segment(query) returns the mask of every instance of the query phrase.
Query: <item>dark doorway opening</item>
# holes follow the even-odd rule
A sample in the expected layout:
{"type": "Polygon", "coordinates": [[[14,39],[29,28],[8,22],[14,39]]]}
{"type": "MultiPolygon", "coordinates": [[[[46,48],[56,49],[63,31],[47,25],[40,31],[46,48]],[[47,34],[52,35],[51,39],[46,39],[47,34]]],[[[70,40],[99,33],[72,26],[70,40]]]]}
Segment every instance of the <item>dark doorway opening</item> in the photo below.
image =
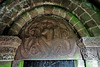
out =
{"type": "Polygon", "coordinates": [[[39,60],[35,61],[34,59],[34,61],[30,60],[25,60],[24,63],[24,67],[76,67],[74,65],[74,61],[70,60],[66,60],[68,61],[64,60],[39,60]]]}

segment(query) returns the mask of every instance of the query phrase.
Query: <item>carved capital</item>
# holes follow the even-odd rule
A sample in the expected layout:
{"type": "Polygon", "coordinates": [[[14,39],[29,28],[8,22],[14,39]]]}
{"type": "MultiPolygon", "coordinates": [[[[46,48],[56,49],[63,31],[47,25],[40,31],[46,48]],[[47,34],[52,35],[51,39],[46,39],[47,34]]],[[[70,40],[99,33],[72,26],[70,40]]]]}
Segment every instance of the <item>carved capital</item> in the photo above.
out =
{"type": "Polygon", "coordinates": [[[0,61],[10,61],[14,60],[14,57],[16,53],[16,51],[18,47],[21,43],[21,39],[15,36],[0,36],[0,61]]]}

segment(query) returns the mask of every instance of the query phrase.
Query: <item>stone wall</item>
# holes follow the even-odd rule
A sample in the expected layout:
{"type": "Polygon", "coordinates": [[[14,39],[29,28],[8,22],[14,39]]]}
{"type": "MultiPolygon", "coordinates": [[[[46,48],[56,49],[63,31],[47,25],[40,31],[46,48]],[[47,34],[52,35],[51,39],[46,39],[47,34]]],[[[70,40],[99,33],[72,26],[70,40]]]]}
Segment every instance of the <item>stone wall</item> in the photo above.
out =
{"type": "MultiPolygon", "coordinates": [[[[84,26],[84,28],[80,29],[81,28],[76,29],[78,28],[75,28],[80,35],[81,36],[87,36],[86,34],[87,32],[89,37],[89,35],[92,36],[99,36],[100,34],[100,21],[99,23],[100,19],[98,13],[87,6],[83,3],[79,2],[75,0],[66,0],[68,1],[64,0],[58,0],[60,1],[56,0],[52,1],[53,0],[46,1],[48,0],[25,0],[21,1],[17,0],[15,0],[6,5],[2,7],[1,6],[0,15],[0,24],[2,24],[4,28],[1,28],[1,34],[2,34],[4,29],[8,26],[9,27],[11,27],[13,21],[18,17],[20,17],[18,16],[22,14],[20,13],[26,12],[26,11],[36,7],[36,6],[45,5],[54,5],[65,8],[66,9],[78,18],[81,22],[82,26],[84,26]],[[81,34],[84,33],[83,35],[81,34]],[[85,31],[84,29],[85,27],[85,31]]],[[[75,23],[77,24],[73,25],[78,27],[80,26],[80,23],[75,23]],[[79,26],[77,26],[78,24],[79,26]]],[[[73,17],[69,16],[72,17],[68,19],[69,21],[73,19],[73,17]]],[[[42,10],[40,7],[38,11],[39,13],[41,9],[42,10]]],[[[43,8],[44,11],[44,6],[43,8]]],[[[57,10],[56,8],[55,10],[57,10]]],[[[39,15],[41,14],[37,14],[39,15]]]]}

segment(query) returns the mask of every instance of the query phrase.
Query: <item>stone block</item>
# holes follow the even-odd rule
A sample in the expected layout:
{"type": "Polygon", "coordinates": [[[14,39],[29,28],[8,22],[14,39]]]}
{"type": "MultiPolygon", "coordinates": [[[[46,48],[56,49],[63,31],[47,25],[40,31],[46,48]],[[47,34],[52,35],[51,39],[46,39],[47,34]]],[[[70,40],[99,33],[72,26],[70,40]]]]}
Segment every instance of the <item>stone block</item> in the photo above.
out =
{"type": "Polygon", "coordinates": [[[24,9],[28,8],[29,6],[28,2],[27,1],[23,1],[21,2],[20,2],[19,6],[23,8],[24,9]]]}
{"type": "Polygon", "coordinates": [[[20,5],[17,5],[13,7],[18,11],[22,10],[22,7],[20,5]]]}
{"type": "Polygon", "coordinates": [[[97,48],[93,47],[87,47],[89,48],[85,48],[81,49],[81,51],[82,55],[85,60],[98,60],[97,48]]]}
{"type": "Polygon", "coordinates": [[[44,6],[44,13],[47,14],[53,14],[53,7],[51,6],[44,6]]]}
{"type": "Polygon", "coordinates": [[[66,15],[65,19],[69,21],[70,20],[72,16],[70,16],[67,12],[66,15]]]}
{"type": "Polygon", "coordinates": [[[63,0],[61,4],[62,6],[67,7],[71,4],[71,1],[69,0],[63,0]]]}
{"type": "Polygon", "coordinates": [[[84,28],[82,24],[80,23],[82,22],[79,22],[74,26],[76,30],[80,30],[80,29],[84,28]]]}
{"type": "Polygon", "coordinates": [[[11,24],[12,19],[10,17],[6,16],[5,15],[2,19],[2,22],[9,24],[11,24]]]}
{"type": "Polygon", "coordinates": [[[33,18],[37,16],[38,15],[38,11],[35,9],[32,10],[28,12],[30,14],[31,18],[33,18]]]}
{"type": "Polygon", "coordinates": [[[82,37],[82,43],[83,43],[85,47],[83,48],[81,48],[81,52],[85,60],[100,60],[100,52],[99,54],[100,50],[99,51],[100,47],[100,38],[98,37],[82,37]]]}
{"type": "Polygon", "coordinates": [[[21,30],[22,26],[19,24],[15,23],[12,27],[12,29],[11,27],[8,33],[10,35],[18,35],[20,30],[21,30]]]}
{"type": "Polygon", "coordinates": [[[38,7],[40,8],[36,8],[36,10],[38,13],[38,15],[43,14],[44,14],[44,7],[38,7]]]}
{"type": "Polygon", "coordinates": [[[91,17],[86,13],[85,13],[80,16],[80,17],[83,22],[84,24],[86,20],[87,21],[91,19],[91,17]]]}
{"type": "Polygon", "coordinates": [[[98,25],[100,25],[100,14],[98,13],[95,14],[91,17],[95,20],[98,25]]]}
{"type": "Polygon", "coordinates": [[[87,29],[97,26],[96,22],[93,20],[91,20],[87,22],[86,21],[85,26],[87,29]]]}
{"type": "Polygon", "coordinates": [[[23,22],[27,22],[31,19],[31,15],[27,12],[28,13],[24,13],[21,17],[26,21],[23,22]]]}
{"type": "Polygon", "coordinates": [[[86,63],[86,67],[100,67],[99,64],[99,60],[86,60],[85,63],[86,63]]]}
{"type": "Polygon", "coordinates": [[[72,3],[68,6],[69,10],[70,12],[71,10],[71,12],[78,7],[77,6],[77,5],[73,3],[72,3]]]}
{"type": "Polygon", "coordinates": [[[59,15],[60,11],[60,8],[54,7],[53,10],[53,14],[58,15],[59,15]]]}
{"type": "Polygon", "coordinates": [[[88,36],[88,31],[87,33],[86,29],[83,29],[79,31],[78,32],[81,37],[85,37],[88,36]]]}
{"type": "Polygon", "coordinates": [[[13,0],[15,1],[11,0],[9,1],[7,1],[6,5],[8,9],[10,9],[16,4],[20,1],[18,0],[13,0]]]}
{"type": "Polygon", "coordinates": [[[28,5],[32,8],[33,7],[35,6],[34,1],[35,0],[27,0],[28,5]]]}
{"type": "Polygon", "coordinates": [[[98,37],[82,37],[83,42],[86,47],[100,47],[100,38],[98,37]]]}
{"type": "Polygon", "coordinates": [[[13,23],[18,24],[20,25],[20,27],[24,26],[26,22],[25,21],[21,16],[20,18],[13,23]]]}
{"type": "Polygon", "coordinates": [[[17,16],[18,12],[14,7],[11,11],[12,17],[13,18],[15,18],[17,16]]]}
{"type": "Polygon", "coordinates": [[[80,7],[79,7],[73,12],[79,16],[83,13],[86,12],[80,7]]]}
{"type": "Polygon", "coordinates": [[[3,33],[5,28],[6,28],[7,24],[6,24],[2,22],[0,22],[0,34],[2,34],[3,33]]]}
{"type": "Polygon", "coordinates": [[[90,28],[90,32],[95,36],[100,36],[100,31],[99,27],[96,27],[91,29],[90,28]]]}
{"type": "Polygon", "coordinates": [[[53,0],[53,3],[60,4],[61,4],[63,0],[53,0]]]}
{"type": "MultiPolygon", "coordinates": [[[[74,25],[79,23],[80,21],[74,16],[73,16],[70,21],[71,24],[74,25]]],[[[81,24],[80,26],[82,26],[81,24]]]]}
{"type": "Polygon", "coordinates": [[[61,9],[60,12],[60,14],[59,15],[64,18],[66,17],[66,11],[61,9]]]}
{"type": "Polygon", "coordinates": [[[33,0],[34,4],[37,5],[41,5],[43,2],[43,0],[33,0]]]}
{"type": "Polygon", "coordinates": [[[86,5],[83,3],[81,5],[82,9],[83,9],[91,15],[95,13],[95,11],[94,10],[90,8],[86,5]]]}

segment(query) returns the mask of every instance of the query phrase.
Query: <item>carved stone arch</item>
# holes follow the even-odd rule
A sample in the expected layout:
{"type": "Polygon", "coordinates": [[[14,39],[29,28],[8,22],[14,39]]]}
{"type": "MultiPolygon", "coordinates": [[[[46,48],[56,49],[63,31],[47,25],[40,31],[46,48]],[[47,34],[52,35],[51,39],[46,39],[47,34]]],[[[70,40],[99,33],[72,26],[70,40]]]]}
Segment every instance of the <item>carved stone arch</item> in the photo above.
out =
{"type": "Polygon", "coordinates": [[[17,52],[16,57],[17,61],[19,59],[23,59],[28,60],[26,59],[39,60],[47,60],[45,59],[50,60],[50,59],[55,60],[59,60],[57,59],[62,60],[67,59],[68,56],[69,59],[73,59],[77,52],[79,54],[78,58],[81,59],[82,59],[80,54],[79,49],[76,44],[76,42],[78,39],[76,35],[75,35],[73,31],[68,24],[68,22],[63,19],[60,18],[56,16],[50,15],[43,15],[45,16],[41,16],[34,19],[30,21],[31,22],[27,24],[22,30],[21,34],[20,35],[21,40],[22,38],[22,43],[17,52]]]}
{"type": "MultiPolygon", "coordinates": [[[[48,0],[50,1],[46,0],[22,0],[24,1],[15,0],[13,1],[8,3],[3,7],[1,5],[1,11],[0,16],[1,14],[1,19],[0,23],[1,22],[0,24],[4,26],[3,27],[1,31],[1,35],[2,34],[4,29],[12,24],[12,21],[22,13],[30,9],[40,5],[47,5],[45,4],[51,5],[55,5],[60,6],[65,8],[71,12],[81,20],[82,22],[81,24],[84,26],[85,30],[83,29],[79,30],[80,32],[85,32],[84,34],[86,35],[84,36],[88,36],[85,34],[87,32],[89,37],[89,33],[90,35],[91,36],[98,36],[99,34],[99,32],[97,30],[99,30],[99,20],[97,12],[93,10],[87,6],[85,4],[78,1],[72,0],[58,0],[60,1],[56,0],[48,0]],[[94,32],[96,29],[96,33],[94,33],[94,32]],[[9,22],[4,21],[6,20],[9,22]],[[86,17],[88,18],[85,18],[86,17]]],[[[79,25],[78,28],[80,25],[79,23],[79,25]]]]}

